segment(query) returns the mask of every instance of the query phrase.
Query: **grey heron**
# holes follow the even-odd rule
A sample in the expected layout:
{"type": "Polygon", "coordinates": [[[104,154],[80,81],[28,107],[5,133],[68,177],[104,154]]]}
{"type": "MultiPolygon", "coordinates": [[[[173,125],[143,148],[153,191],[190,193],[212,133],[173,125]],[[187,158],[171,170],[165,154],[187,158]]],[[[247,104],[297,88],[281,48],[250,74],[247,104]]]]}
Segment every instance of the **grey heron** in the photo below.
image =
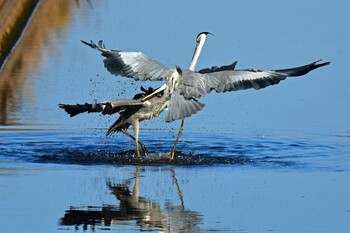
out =
{"type": "MultiPolygon", "coordinates": [[[[110,115],[117,112],[121,115],[117,120],[108,130],[107,135],[110,135],[115,132],[121,132],[134,140],[136,145],[136,156],[140,158],[139,145],[140,144],[144,153],[146,153],[146,147],[143,143],[139,141],[139,122],[145,120],[150,119],[154,117],[158,117],[161,112],[167,107],[167,103],[171,94],[174,92],[175,83],[178,79],[182,72],[180,68],[170,69],[167,78],[166,88],[162,92],[157,95],[153,95],[145,101],[142,100],[145,94],[150,94],[154,90],[147,90],[143,89],[144,93],[137,94],[132,100],[126,99],[119,99],[90,104],[86,103],[82,105],[78,104],[74,105],[64,104],[59,104],[59,107],[63,109],[72,117],[84,112],[103,112],[101,113],[110,115]],[[126,130],[133,124],[134,136],[130,135],[126,130]]],[[[199,102],[194,99],[189,101],[192,106],[199,110],[203,107],[199,102]]]]}
{"type": "MultiPolygon", "coordinates": [[[[155,94],[152,88],[145,89],[141,87],[142,92],[135,95],[133,99],[117,99],[105,101],[98,103],[95,100],[91,105],[90,103],[80,104],[59,104],[59,107],[63,109],[72,117],[85,112],[90,113],[101,113],[104,115],[111,115],[118,112],[120,116],[113,125],[108,128],[107,135],[110,135],[115,132],[121,132],[135,141],[136,151],[136,156],[140,156],[138,145],[140,145],[144,154],[146,154],[147,150],[145,145],[139,141],[139,123],[144,120],[150,119],[154,117],[158,117],[167,105],[170,96],[174,89],[169,89],[173,85],[171,84],[172,80],[168,79],[169,84],[166,85],[167,88],[155,94]],[[133,124],[134,136],[128,133],[127,130],[133,124]],[[147,96],[151,96],[145,102],[144,98],[147,96]]],[[[215,72],[223,70],[233,70],[237,62],[233,62],[232,64],[219,67],[204,68],[198,72],[205,73],[215,72]]],[[[204,106],[194,99],[190,100],[192,106],[196,107],[199,110],[204,106]]],[[[170,70],[169,76],[178,74],[182,72],[178,67],[175,74],[174,71],[170,70]]],[[[173,80],[178,78],[173,78],[173,80]]]]}
{"type": "MultiPolygon", "coordinates": [[[[136,152],[138,157],[139,155],[138,144],[140,144],[144,153],[147,151],[145,145],[138,140],[139,130],[139,122],[143,120],[152,118],[159,115],[164,109],[168,100],[169,91],[164,93],[164,89],[171,86],[164,84],[163,86],[154,92],[143,89],[144,93],[137,94],[133,100],[124,99],[105,101],[101,103],[68,105],[70,104],[60,104],[59,106],[65,110],[72,117],[84,112],[102,112],[102,114],[113,114],[117,112],[121,114],[118,120],[108,129],[107,136],[115,132],[119,131],[136,141],[136,152]],[[127,131],[130,125],[133,125],[134,131],[134,136],[130,135],[127,131]]],[[[194,71],[199,57],[207,36],[210,32],[200,32],[196,38],[196,47],[193,54],[191,64],[189,69],[194,71]]],[[[226,66],[206,68],[198,71],[200,73],[206,73],[215,72],[223,70],[233,70],[237,62],[233,62],[232,64],[226,66]]],[[[197,108],[195,111],[201,110],[204,105],[199,104],[194,100],[189,100],[191,106],[197,108]]],[[[101,40],[98,46],[94,44],[83,41],[84,43],[96,48],[105,49],[104,45],[101,40]]],[[[182,130],[183,122],[182,122],[180,130],[172,151],[174,154],[175,146],[182,130]]]]}
{"type": "MultiPolygon", "coordinates": [[[[208,34],[213,35],[212,33],[208,32],[202,32],[197,35],[196,40],[196,46],[194,51],[189,69],[191,71],[195,71],[197,63],[208,34]]],[[[233,62],[232,64],[226,66],[218,67],[213,67],[205,69],[198,71],[200,73],[206,73],[215,72],[223,70],[234,70],[235,66],[237,62],[233,62]]],[[[171,151],[171,158],[173,159],[177,143],[182,132],[183,131],[184,119],[182,119],[181,125],[180,125],[177,137],[171,151]]],[[[106,49],[102,42],[103,41],[100,41],[98,46],[91,42],[91,43],[83,41],[82,42],[91,47],[99,50],[102,51],[102,49],[106,49]]],[[[150,98],[159,92],[161,92],[166,88],[166,84],[163,85],[163,86],[159,88],[154,92],[144,97],[140,100],[144,101],[150,98]]],[[[125,134],[134,139],[136,139],[124,131],[121,131],[125,134]]],[[[191,113],[192,114],[202,109],[198,109],[191,113]]],[[[145,148],[144,144],[141,144],[142,148],[145,148]]],[[[146,111],[152,110],[150,109],[143,109],[146,111]]],[[[128,55],[127,54],[126,59],[128,59],[128,55]]],[[[204,104],[202,104],[203,106],[204,108],[204,104]]],[[[193,106],[192,109],[194,109],[193,106]]],[[[136,133],[135,130],[134,133],[136,133]]]]}
{"type": "MultiPolygon", "coordinates": [[[[225,70],[209,73],[202,73],[192,70],[196,66],[191,64],[190,69],[184,70],[178,79],[174,83],[174,90],[169,97],[167,105],[169,111],[164,121],[171,122],[177,120],[183,120],[201,110],[205,105],[196,100],[206,95],[213,91],[220,93],[247,89],[252,88],[258,90],[265,87],[277,84],[288,77],[302,76],[315,69],[330,64],[330,62],[319,63],[319,60],[306,65],[292,68],[272,70],[267,71],[256,69],[232,70],[225,70]],[[192,106],[195,102],[197,106],[192,106]]],[[[131,78],[137,81],[157,81],[166,79],[170,69],[164,65],[154,60],[142,52],[125,52],[117,50],[106,49],[105,46],[97,45],[92,42],[81,41],[95,50],[99,50],[104,58],[104,64],[107,70],[113,75],[131,78]]],[[[167,84],[165,84],[150,96],[145,97],[140,101],[145,101],[153,95],[167,88],[167,84]]],[[[192,64],[199,58],[194,55],[192,64]]],[[[174,154],[172,150],[171,157],[173,158],[174,154]]],[[[180,125],[179,136],[182,129],[180,125]]]]}

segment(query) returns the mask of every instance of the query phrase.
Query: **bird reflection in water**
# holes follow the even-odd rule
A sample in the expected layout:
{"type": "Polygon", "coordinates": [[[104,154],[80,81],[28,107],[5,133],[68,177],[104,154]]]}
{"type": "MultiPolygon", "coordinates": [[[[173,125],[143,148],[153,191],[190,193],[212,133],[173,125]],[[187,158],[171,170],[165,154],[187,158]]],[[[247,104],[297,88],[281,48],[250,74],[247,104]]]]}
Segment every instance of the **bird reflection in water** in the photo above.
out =
{"type": "Polygon", "coordinates": [[[200,213],[186,209],[184,203],[181,189],[176,178],[174,168],[171,169],[171,176],[177,188],[178,194],[181,204],[179,205],[174,205],[170,203],[165,203],[164,209],[158,202],[139,196],[139,170],[136,166],[135,176],[126,180],[122,183],[114,183],[107,179],[106,184],[112,194],[119,200],[120,204],[118,205],[89,206],[84,208],[78,207],[71,207],[66,212],[64,216],[60,221],[60,225],[67,226],[74,226],[77,231],[81,225],[85,232],[90,227],[91,232],[94,232],[96,226],[101,226],[101,228],[109,230],[111,226],[124,226],[128,225],[135,226],[139,226],[141,231],[179,232],[203,232],[198,226],[202,219],[200,213]],[[133,182],[132,191],[130,190],[133,182]]]}

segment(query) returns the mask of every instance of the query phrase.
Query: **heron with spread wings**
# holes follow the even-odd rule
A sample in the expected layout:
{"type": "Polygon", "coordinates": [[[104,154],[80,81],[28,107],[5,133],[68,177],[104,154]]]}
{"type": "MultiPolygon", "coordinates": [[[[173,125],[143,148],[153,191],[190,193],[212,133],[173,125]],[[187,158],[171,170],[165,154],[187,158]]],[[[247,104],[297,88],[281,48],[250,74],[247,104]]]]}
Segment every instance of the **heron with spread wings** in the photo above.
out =
{"type": "MultiPolygon", "coordinates": [[[[181,77],[171,84],[174,85],[174,92],[170,95],[168,103],[168,113],[165,119],[166,122],[171,122],[177,120],[183,120],[201,110],[205,105],[195,100],[204,96],[214,90],[219,93],[241,90],[252,88],[258,90],[265,87],[277,84],[288,77],[302,76],[315,69],[330,64],[330,62],[319,63],[320,60],[303,66],[285,69],[281,69],[266,71],[255,69],[233,70],[224,70],[207,73],[195,72],[194,68],[200,54],[195,51],[190,68],[182,71],[181,77]]],[[[94,44],[93,42],[88,42],[82,41],[87,45],[101,52],[101,56],[105,57],[104,64],[107,70],[113,75],[131,78],[137,81],[157,81],[166,79],[171,69],[160,63],[154,60],[142,52],[126,52],[107,49],[103,46],[94,44]]],[[[203,48],[204,40],[197,39],[197,47],[203,48]]],[[[166,89],[167,83],[160,87],[154,94],[166,89]]],[[[144,101],[151,97],[147,96],[142,99],[144,101]]],[[[173,159],[174,153],[172,150],[171,156],[173,159]]]]}
{"type": "MultiPolygon", "coordinates": [[[[144,81],[148,80],[153,81],[168,80],[163,86],[151,94],[140,99],[140,102],[144,105],[157,94],[163,91],[167,94],[166,106],[168,109],[168,113],[165,119],[166,122],[171,122],[177,120],[183,120],[201,110],[205,105],[197,100],[213,91],[220,93],[248,89],[253,88],[257,90],[273,85],[277,84],[288,77],[302,76],[315,69],[330,64],[330,62],[320,63],[320,60],[303,66],[292,68],[266,71],[255,69],[233,70],[223,70],[207,73],[203,73],[192,70],[192,63],[189,69],[181,71],[179,68],[175,69],[171,69],[147,56],[141,52],[125,52],[117,50],[112,50],[105,48],[102,43],[96,44],[95,43],[82,41],[87,45],[101,52],[102,56],[105,57],[104,64],[107,70],[113,75],[127,77],[139,81],[144,81]]],[[[198,60],[195,52],[192,62],[198,60]]],[[[173,160],[174,151],[172,151],[171,157],[173,160]]]]}
{"type": "MultiPolygon", "coordinates": [[[[139,140],[139,123],[144,120],[150,119],[159,115],[167,106],[170,96],[173,92],[173,80],[178,79],[172,75],[176,75],[181,74],[181,69],[177,68],[175,73],[175,69],[169,69],[169,73],[167,78],[168,83],[164,84],[161,88],[155,90],[154,92],[152,88],[145,89],[141,87],[142,92],[135,95],[133,99],[120,99],[110,100],[99,103],[95,101],[91,105],[90,103],[80,104],[59,104],[59,107],[63,109],[72,117],[85,112],[90,113],[100,112],[104,115],[108,114],[109,115],[119,113],[120,115],[114,124],[108,130],[107,135],[110,135],[115,132],[121,132],[134,140],[136,145],[136,153],[138,157],[140,156],[139,147],[138,145],[140,145],[144,154],[147,152],[146,146],[141,142],[139,140]],[[127,130],[133,124],[134,136],[128,133],[127,130]]],[[[197,62],[207,36],[210,32],[200,32],[196,39],[196,46],[190,67],[191,70],[195,70],[197,62]]],[[[225,70],[234,70],[237,61],[231,64],[219,67],[215,66],[209,68],[205,68],[198,71],[200,73],[210,73],[225,70]]],[[[200,110],[205,106],[194,99],[188,100],[189,106],[193,107],[192,112],[193,113],[200,110]]],[[[98,47],[106,49],[105,48],[104,44],[100,40],[98,47]]],[[[175,143],[173,149],[173,151],[175,150],[175,143]]]]}

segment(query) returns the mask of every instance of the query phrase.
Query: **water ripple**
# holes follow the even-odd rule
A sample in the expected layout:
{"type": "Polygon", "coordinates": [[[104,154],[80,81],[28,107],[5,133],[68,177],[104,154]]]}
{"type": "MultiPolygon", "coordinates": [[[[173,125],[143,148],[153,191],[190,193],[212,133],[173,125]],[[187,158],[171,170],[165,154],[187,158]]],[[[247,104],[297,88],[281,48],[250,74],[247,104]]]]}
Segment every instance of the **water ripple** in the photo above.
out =
{"type": "Polygon", "coordinates": [[[240,137],[233,135],[217,135],[185,134],[177,148],[174,161],[169,160],[169,151],[173,142],[173,135],[144,133],[142,139],[149,149],[149,154],[136,158],[134,150],[134,142],[123,136],[108,138],[102,135],[81,134],[69,131],[57,132],[12,132],[7,134],[3,133],[0,146],[0,160],[11,161],[20,161],[46,163],[61,163],[91,165],[100,164],[123,165],[158,165],[200,166],[223,165],[249,166],[271,168],[306,168],[310,169],[321,168],[328,168],[334,170],[350,170],[348,165],[350,146],[347,138],[339,138],[330,144],[329,138],[301,138],[251,137],[240,137]]]}

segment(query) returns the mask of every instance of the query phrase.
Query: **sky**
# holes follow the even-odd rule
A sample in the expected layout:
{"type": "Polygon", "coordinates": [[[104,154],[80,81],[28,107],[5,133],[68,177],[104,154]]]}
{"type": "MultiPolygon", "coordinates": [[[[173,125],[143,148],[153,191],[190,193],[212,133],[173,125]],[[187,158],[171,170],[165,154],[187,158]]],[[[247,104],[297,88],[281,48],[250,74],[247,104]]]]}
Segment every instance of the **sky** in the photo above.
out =
{"type": "MultiPolygon", "coordinates": [[[[197,66],[198,69],[215,65],[224,65],[238,59],[237,69],[254,68],[266,70],[287,68],[303,65],[317,60],[330,61],[331,65],[316,70],[302,77],[288,79],[277,85],[260,90],[247,90],[222,94],[212,93],[199,100],[207,105],[202,111],[186,120],[184,128],[190,132],[215,132],[230,133],[240,131],[257,134],[272,131],[282,131],[350,134],[350,79],[347,69],[350,58],[350,26],[349,1],[261,1],[192,1],[182,0],[171,2],[157,0],[143,1],[92,1],[93,9],[84,1],[80,1],[79,6],[72,4],[67,26],[63,29],[57,28],[48,38],[47,46],[43,48],[41,60],[37,63],[37,69],[30,74],[34,76],[32,108],[39,112],[33,119],[42,123],[55,123],[69,126],[90,127],[106,127],[114,120],[116,116],[104,119],[92,115],[69,119],[64,112],[57,108],[58,103],[81,103],[114,98],[131,98],[141,85],[159,86],[163,83],[139,83],[127,78],[111,76],[105,69],[100,54],[84,45],[79,40],[103,40],[108,48],[126,51],[140,51],[169,67],[179,66],[185,69],[189,67],[195,44],[195,38],[199,32],[208,31],[216,35],[208,37],[197,66]]],[[[160,118],[145,122],[140,126],[147,128],[177,128],[181,122],[164,123],[165,113],[160,118]]]]}

